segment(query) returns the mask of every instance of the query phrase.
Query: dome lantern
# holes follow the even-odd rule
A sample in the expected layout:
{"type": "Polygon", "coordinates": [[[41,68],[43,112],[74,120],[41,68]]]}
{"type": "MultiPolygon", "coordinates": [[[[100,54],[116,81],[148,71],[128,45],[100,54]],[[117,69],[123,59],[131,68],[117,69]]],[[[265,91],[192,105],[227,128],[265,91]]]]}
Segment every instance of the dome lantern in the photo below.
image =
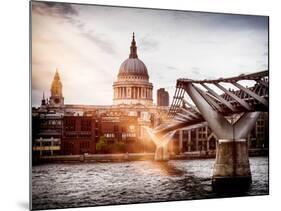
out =
{"type": "Polygon", "coordinates": [[[137,49],[135,40],[134,31],[133,33],[133,38],[131,43],[130,52],[129,58],[138,58],[137,53],[137,49]]]}

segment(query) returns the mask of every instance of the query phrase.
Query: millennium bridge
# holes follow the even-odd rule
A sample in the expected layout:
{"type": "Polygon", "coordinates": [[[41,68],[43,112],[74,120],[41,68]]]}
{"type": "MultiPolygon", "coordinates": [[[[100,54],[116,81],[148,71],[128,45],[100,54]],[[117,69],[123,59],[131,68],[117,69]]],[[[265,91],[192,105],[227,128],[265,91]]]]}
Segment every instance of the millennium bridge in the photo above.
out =
{"type": "Polygon", "coordinates": [[[207,122],[208,125],[218,138],[218,143],[216,151],[216,157],[213,170],[212,183],[214,188],[218,190],[229,187],[236,188],[248,188],[252,181],[248,153],[247,136],[254,127],[260,112],[269,112],[269,83],[268,70],[249,74],[243,74],[236,77],[224,78],[220,78],[216,80],[202,80],[178,79],[172,103],[170,107],[168,115],[164,122],[154,129],[146,128],[147,132],[156,144],[155,160],[160,161],[165,161],[169,159],[168,144],[177,130],[189,129],[193,126],[207,122]],[[229,118],[234,115],[240,116],[234,121],[230,122],[229,118]],[[251,86],[241,85],[245,82],[251,86]]]}

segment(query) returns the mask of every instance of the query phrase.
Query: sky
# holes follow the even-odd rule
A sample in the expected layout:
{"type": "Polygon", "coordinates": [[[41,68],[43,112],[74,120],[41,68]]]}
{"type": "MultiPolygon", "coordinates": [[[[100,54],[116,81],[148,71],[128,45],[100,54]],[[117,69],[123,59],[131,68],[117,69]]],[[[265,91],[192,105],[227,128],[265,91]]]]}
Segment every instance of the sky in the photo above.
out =
{"type": "Polygon", "coordinates": [[[46,97],[50,97],[50,87],[57,67],[58,68],[63,86],[63,93],[66,104],[111,105],[113,97],[113,82],[116,81],[120,65],[129,55],[129,50],[133,32],[135,32],[135,38],[138,49],[138,56],[146,65],[153,86],[153,102],[156,103],[156,90],[163,87],[169,92],[171,101],[178,78],[203,79],[214,79],[222,77],[227,77],[256,72],[268,69],[268,18],[263,16],[255,16],[164,10],[114,7],[90,5],[38,2],[32,2],[32,35],[32,106],[39,106],[44,92],[46,97]]]}

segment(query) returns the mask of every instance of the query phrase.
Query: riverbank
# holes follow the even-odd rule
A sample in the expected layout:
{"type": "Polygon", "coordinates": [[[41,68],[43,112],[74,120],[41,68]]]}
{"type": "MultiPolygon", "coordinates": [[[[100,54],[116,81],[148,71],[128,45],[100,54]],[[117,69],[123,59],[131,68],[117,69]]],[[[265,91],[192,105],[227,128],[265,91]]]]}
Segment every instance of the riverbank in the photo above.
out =
{"type": "MultiPolygon", "coordinates": [[[[45,156],[35,157],[33,161],[34,165],[38,164],[49,163],[74,163],[85,162],[83,163],[92,162],[112,162],[133,161],[150,160],[154,160],[154,153],[121,153],[119,154],[95,154],[73,155],[65,155],[45,156]]],[[[170,157],[171,160],[200,159],[215,158],[215,151],[196,151],[194,152],[186,152],[179,154],[171,154],[170,157]]],[[[249,156],[268,156],[268,149],[249,149],[249,156]]]]}
{"type": "Polygon", "coordinates": [[[44,156],[38,157],[34,159],[35,164],[46,163],[61,163],[82,162],[115,162],[127,161],[148,160],[153,160],[154,158],[154,153],[121,153],[117,154],[94,154],[74,155],[62,155],[48,156],[44,156]]]}

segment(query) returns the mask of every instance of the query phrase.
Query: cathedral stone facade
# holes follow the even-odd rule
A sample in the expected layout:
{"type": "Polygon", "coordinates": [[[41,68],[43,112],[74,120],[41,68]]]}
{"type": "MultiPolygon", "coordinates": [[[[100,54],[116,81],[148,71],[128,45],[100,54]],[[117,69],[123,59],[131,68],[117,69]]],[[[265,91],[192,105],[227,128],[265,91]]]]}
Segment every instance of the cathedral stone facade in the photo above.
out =
{"type": "Polygon", "coordinates": [[[131,43],[130,52],[129,58],[127,59],[121,64],[117,78],[113,85],[114,90],[113,103],[114,105],[127,104],[141,104],[147,106],[151,106],[153,102],[153,85],[149,81],[149,77],[148,72],[146,66],[138,57],[137,52],[137,48],[134,35],[133,33],[133,38],[131,43]]]}

